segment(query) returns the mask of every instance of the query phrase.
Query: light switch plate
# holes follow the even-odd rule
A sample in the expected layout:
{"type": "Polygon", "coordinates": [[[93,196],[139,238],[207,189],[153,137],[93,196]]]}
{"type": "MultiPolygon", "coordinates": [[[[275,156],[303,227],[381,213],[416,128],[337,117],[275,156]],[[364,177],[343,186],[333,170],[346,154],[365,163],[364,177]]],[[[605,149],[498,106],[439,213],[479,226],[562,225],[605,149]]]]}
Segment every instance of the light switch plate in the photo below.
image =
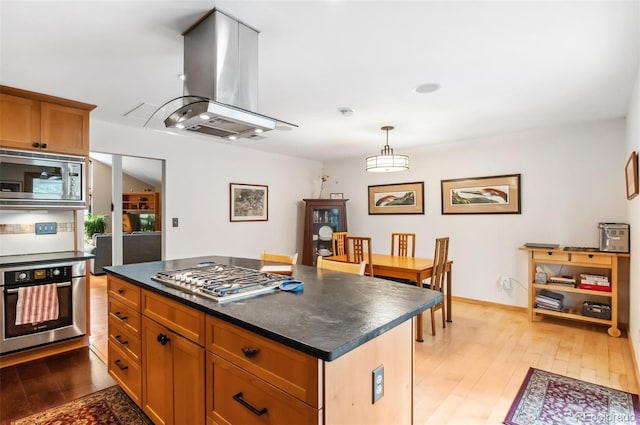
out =
{"type": "Polygon", "coordinates": [[[44,222],[40,223],[35,223],[35,235],[52,234],[56,234],[57,232],[57,223],[55,222],[44,222]]]}
{"type": "Polygon", "coordinates": [[[384,394],[384,369],[382,365],[372,371],[372,404],[379,400],[384,394]]]}

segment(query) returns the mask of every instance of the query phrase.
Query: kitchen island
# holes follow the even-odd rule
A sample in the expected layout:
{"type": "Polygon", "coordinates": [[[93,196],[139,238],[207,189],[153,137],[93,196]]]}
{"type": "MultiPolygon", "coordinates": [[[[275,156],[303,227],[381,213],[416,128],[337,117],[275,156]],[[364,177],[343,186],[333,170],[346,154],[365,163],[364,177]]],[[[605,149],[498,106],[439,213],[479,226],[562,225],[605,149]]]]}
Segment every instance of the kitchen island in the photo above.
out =
{"type": "Polygon", "coordinates": [[[189,259],[108,267],[109,315],[109,371],[120,385],[156,423],[333,423],[413,423],[414,317],[443,299],[440,293],[395,282],[302,266],[293,266],[293,277],[304,282],[304,291],[297,293],[275,291],[250,298],[223,303],[171,287],[151,279],[157,272],[194,267],[205,262],[257,269],[264,264],[258,260],[226,257],[202,257],[189,259]]]}

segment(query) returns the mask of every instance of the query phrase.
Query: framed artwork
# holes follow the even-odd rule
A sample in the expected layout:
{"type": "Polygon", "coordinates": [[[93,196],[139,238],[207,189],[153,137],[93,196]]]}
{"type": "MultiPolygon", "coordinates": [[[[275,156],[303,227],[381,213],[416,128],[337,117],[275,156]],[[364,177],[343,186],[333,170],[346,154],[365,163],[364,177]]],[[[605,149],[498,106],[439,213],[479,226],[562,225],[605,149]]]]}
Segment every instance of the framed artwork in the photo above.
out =
{"type": "Polygon", "coordinates": [[[405,183],[381,185],[368,186],[369,204],[369,215],[384,214],[424,214],[424,182],[412,182],[410,183],[405,183]]]}
{"type": "Polygon", "coordinates": [[[0,191],[3,192],[22,192],[22,182],[18,181],[13,181],[4,180],[0,181],[0,191]]]}
{"type": "Polygon", "coordinates": [[[330,199],[343,199],[343,193],[330,193],[330,199]]]}
{"type": "Polygon", "coordinates": [[[268,186],[264,185],[257,185],[234,183],[230,183],[230,221],[234,222],[243,221],[268,221],[268,186]]]}
{"type": "Polygon", "coordinates": [[[520,174],[467,178],[441,181],[442,214],[521,214],[520,174]]]}
{"type": "Polygon", "coordinates": [[[630,200],[637,196],[639,192],[638,181],[638,156],[637,152],[633,151],[630,156],[626,164],[625,170],[626,186],[627,199],[630,200]]]}

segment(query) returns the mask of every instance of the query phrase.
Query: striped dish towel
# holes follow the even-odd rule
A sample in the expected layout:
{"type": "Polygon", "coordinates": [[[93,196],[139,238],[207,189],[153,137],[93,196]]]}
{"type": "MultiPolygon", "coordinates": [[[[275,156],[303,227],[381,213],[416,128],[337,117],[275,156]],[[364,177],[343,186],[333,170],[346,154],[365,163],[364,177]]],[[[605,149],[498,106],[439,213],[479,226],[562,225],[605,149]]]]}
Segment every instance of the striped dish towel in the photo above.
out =
{"type": "Polygon", "coordinates": [[[40,285],[24,287],[19,287],[16,309],[16,325],[30,324],[59,319],[59,308],[57,290],[57,284],[40,285]]]}

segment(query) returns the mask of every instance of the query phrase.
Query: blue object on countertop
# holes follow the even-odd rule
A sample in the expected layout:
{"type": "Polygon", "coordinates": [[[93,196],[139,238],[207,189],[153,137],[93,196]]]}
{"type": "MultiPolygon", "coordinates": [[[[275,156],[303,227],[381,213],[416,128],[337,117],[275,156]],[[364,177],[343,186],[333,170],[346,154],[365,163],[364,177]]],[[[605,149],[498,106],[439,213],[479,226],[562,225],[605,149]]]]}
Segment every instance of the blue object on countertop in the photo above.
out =
{"type": "Polygon", "coordinates": [[[212,261],[205,261],[197,264],[197,267],[203,267],[215,265],[216,263],[212,261]]]}
{"type": "Polygon", "coordinates": [[[298,292],[302,291],[304,287],[304,283],[302,281],[296,280],[286,280],[288,281],[283,281],[279,286],[280,290],[291,292],[298,292]]]}

